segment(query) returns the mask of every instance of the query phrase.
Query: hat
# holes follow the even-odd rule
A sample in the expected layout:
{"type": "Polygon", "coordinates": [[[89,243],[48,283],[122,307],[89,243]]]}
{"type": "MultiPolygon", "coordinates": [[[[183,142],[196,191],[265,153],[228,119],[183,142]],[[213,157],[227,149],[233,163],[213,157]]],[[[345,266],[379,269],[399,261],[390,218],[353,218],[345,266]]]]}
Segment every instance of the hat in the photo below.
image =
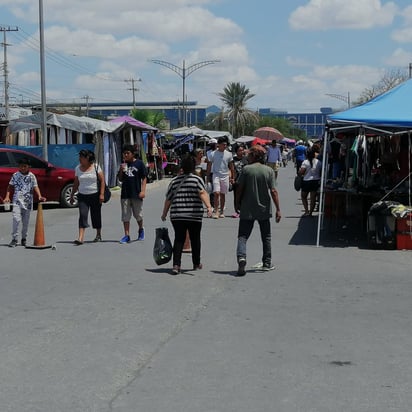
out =
{"type": "Polygon", "coordinates": [[[217,140],[218,139],[212,138],[209,140],[209,144],[217,144],[218,143],[217,140]]]}

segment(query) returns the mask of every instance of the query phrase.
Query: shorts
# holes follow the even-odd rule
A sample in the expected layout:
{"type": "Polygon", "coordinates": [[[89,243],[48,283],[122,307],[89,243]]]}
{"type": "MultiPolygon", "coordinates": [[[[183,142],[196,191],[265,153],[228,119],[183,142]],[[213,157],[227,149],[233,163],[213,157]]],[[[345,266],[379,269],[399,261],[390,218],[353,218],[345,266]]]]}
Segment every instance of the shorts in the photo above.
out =
{"type": "Polygon", "coordinates": [[[273,162],[268,162],[267,165],[268,166],[275,171],[275,172],[279,170],[279,166],[280,166],[279,162],[277,162],[271,163],[273,162]]]}
{"type": "Polygon", "coordinates": [[[214,174],[213,179],[213,191],[214,193],[218,192],[224,194],[228,193],[229,189],[229,176],[223,177],[215,176],[214,174]]]}
{"type": "Polygon", "coordinates": [[[312,192],[316,192],[319,188],[320,184],[320,180],[306,180],[308,181],[302,180],[301,189],[302,192],[306,192],[307,193],[312,192]]]}
{"type": "Polygon", "coordinates": [[[142,199],[138,199],[132,198],[134,199],[121,199],[121,221],[124,222],[130,222],[131,217],[133,213],[133,215],[137,222],[141,222],[143,219],[142,209],[143,201],[142,199]]]}

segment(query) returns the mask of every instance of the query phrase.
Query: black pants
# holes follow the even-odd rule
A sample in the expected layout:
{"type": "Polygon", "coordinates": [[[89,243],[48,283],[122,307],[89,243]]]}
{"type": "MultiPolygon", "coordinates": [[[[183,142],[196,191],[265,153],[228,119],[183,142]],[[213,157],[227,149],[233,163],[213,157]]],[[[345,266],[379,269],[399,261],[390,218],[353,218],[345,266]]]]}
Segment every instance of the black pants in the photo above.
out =
{"type": "Polygon", "coordinates": [[[190,239],[192,252],[192,261],[193,265],[200,265],[201,241],[201,234],[202,222],[196,222],[184,220],[172,220],[171,222],[173,226],[175,234],[173,249],[173,265],[181,266],[181,259],[183,248],[185,241],[186,237],[186,233],[188,230],[190,239]]]}
{"type": "Polygon", "coordinates": [[[78,199],[79,215],[79,228],[85,228],[89,227],[88,220],[88,215],[90,211],[92,226],[95,229],[101,229],[102,225],[101,212],[101,204],[99,198],[99,194],[97,191],[96,193],[87,195],[78,193],[77,197],[78,199]]]}

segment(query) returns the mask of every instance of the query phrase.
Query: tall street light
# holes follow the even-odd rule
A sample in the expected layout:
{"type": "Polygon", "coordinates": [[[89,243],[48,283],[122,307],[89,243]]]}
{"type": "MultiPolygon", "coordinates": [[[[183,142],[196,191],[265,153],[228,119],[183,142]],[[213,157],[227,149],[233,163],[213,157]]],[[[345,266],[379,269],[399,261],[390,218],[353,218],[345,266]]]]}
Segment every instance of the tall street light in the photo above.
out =
{"type": "Polygon", "coordinates": [[[325,94],[328,96],[338,99],[347,103],[348,109],[351,107],[350,95],[349,91],[347,95],[348,96],[336,94],[325,94]]]}
{"type": "Polygon", "coordinates": [[[45,74],[45,57],[44,36],[43,13],[43,0],[39,0],[39,21],[40,43],[40,54],[41,88],[41,96],[42,118],[41,124],[42,136],[42,152],[44,160],[48,160],[48,153],[47,130],[47,114],[46,97],[45,74]]]}
{"type": "Polygon", "coordinates": [[[212,60],[199,62],[192,65],[186,68],[185,65],[185,60],[183,60],[183,66],[179,67],[169,62],[161,60],[149,60],[153,63],[159,64],[164,66],[172,70],[179,75],[182,79],[182,108],[183,126],[186,126],[187,121],[186,116],[186,107],[185,86],[185,82],[187,77],[195,71],[205,66],[213,64],[220,62],[220,60],[212,60]]]}

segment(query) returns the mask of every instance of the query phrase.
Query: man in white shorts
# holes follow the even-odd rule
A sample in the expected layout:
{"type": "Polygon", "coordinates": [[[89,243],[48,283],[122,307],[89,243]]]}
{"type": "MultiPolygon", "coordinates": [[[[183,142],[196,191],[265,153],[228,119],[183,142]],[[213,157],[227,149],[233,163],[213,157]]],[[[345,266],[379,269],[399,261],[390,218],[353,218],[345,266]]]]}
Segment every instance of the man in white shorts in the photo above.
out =
{"type": "Polygon", "coordinates": [[[234,166],[232,153],[226,150],[227,144],[226,138],[220,137],[217,143],[217,149],[211,154],[208,165],[207,175],[213,174],[213,182],[212,180],[214,197],[214,211],[212,217],[216,219],[219,218],[224,218],[225,197],[229,190],[229,185],[234,183],[234,166]]]}

